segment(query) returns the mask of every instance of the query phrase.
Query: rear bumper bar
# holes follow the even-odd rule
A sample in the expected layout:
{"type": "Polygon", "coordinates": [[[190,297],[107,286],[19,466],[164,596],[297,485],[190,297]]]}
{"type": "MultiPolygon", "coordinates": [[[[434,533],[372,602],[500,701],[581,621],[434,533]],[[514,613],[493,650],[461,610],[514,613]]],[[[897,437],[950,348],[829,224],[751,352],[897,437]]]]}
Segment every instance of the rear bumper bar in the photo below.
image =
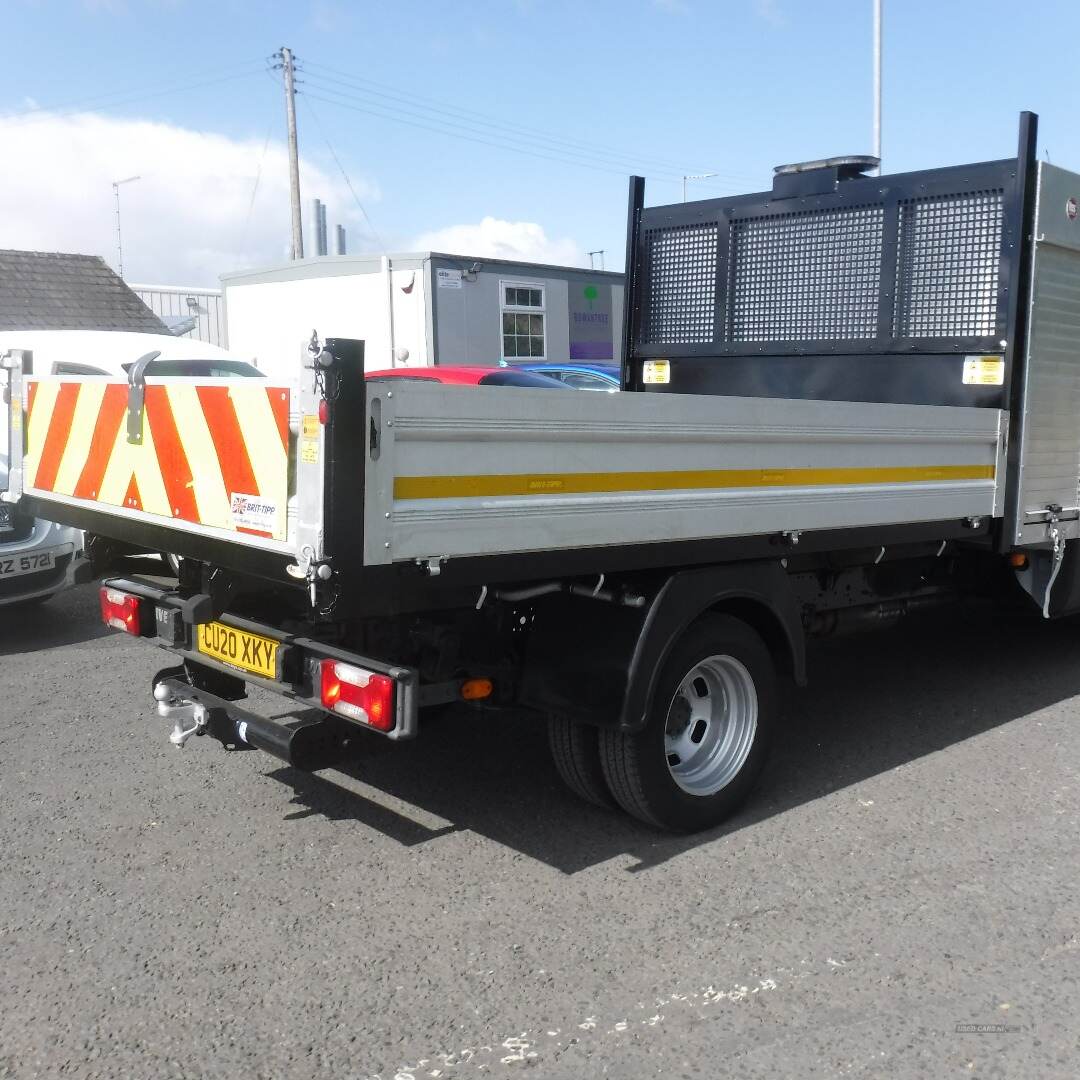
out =
{"type": "Polygon", "coordinates": [[[210,734],[230,749],[252,748],[262,750],[301,770],[311,771],[332,765],[348,754],[356,738],[358,726],[340,717],[327,714],[323,719],[284,724],[242,708],[234,702],[193,686],[181,678],[160,673],[153,684],[160,717],[174,721],[173,734],[169,737],[175,746],[182,747],[190,735],[210,734]]]}
{"type": "MultiPolygon", "coordinates": [[[[273,626],[225,614],[214,620],[228,627],[277,641],[277,678],[269,679],[223,662],[199,651],[196,645],[196,626],[183,620],[184,601],[172,590],[162,589],[144,581],[115,578],[102,582],[106,587],[137,596],[153,605],[153,619],[143,619],[143,636],[183,660],[183,668],[160,674],[155,686],[169,673],[185,692],[176,694],[190,705],[223,711],[240,723],[247,723],[254,738],[239,740],[289,760],[279,749],[289,749],[296,737],[293,728],[271,722],[237,706],[234,699],[243,698],[246,685],[265,689],[297,703],[298,708],[319,710],[335,722],[353,730],[373,731],[395,741],[412,738],[417,734],[419,701],[418,674],[414,669],[365,656],[316,639],[289,633],[273,626]],[[359,668],[388,676],[395,682],[395,725],[385,733],[329,712],[322,704],[320,693],[320,665],[326,659],[339,660],[359,668]],[[223,684],[236,689],[236,693],[212,693],[207,685],[219,690],[223,684]],[[200,669],[213,674],[209,679],[197,678],[200,669]]],[[[309,734],[301,737],[303,742],[313,737],[309,734]]]]}

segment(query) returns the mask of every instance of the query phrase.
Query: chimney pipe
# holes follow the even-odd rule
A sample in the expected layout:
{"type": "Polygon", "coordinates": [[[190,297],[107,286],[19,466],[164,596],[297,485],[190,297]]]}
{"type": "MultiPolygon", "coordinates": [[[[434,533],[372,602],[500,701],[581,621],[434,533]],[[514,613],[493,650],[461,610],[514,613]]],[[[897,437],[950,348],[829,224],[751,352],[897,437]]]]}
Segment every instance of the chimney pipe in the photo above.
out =
{"type": "Polygon", "coordinates": [[[313,254],[318,256],[327,255],[327,243],[325,217],[325,206],[319,198],[314,198],[311,203],[311,234],[313,238],[313,254]]]}

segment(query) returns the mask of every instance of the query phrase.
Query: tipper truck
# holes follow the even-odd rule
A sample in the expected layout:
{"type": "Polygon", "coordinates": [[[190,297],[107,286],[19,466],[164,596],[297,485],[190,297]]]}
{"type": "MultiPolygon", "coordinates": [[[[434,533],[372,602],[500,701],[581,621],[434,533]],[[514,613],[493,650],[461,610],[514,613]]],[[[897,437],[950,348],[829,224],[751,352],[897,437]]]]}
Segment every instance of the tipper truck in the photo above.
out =
{"type": "Polygon", "coordinates": [[[708,828],[726,817],[751,792],[778,724],[778,679],[807,682],[807,637],[872,627],[972,596],[1028,609],[1038,618],[1080,613],[1080,176],[1036,158],[1036,117],[1023,113],[1017,157],[894,175],[874,175],[875,160],[848,156],[778,168],[766,192],[647,207],[640,177],[630,183],[622,393],[602,395],[364,380],[363,342],[326,337],[307,350],[299,387],[259,380],[152,377],[137,363],[126,380],[24,374],[26,356],[11,354],[11,499],[29,511],[132,546],[180,556],[179,579],[109,578],[100,589],[103,620],[173,654],[150,688],[177,747],[204,733],[232,749],[257,747],[304,769],[323,767],[363,746],[362,730],[396,741],[416,737],[427,709],[462,700],[546,716],[556,768],[576,794],[672,831],[708,828]],[[295,705],[295,720],[273,719],[243,704],[250,687],[277,692],[295,705]]]}

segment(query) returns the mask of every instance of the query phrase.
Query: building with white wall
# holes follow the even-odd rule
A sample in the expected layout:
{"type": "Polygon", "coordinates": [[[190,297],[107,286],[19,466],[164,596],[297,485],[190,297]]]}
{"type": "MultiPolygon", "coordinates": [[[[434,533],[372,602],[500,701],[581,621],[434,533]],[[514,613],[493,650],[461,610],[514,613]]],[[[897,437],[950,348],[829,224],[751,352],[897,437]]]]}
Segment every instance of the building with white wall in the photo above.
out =
{"type": "Polygon", "coordinates": [[[467,364],[491,365],[520,359],[617,361],[622,347],[623,274],[549,265],[421,252],[388,255],[326,256],[288,262],[270,267],[221,275],[228,348],[274,376],[298,373],[302,351],[312,336],[359,338],[366,342],[366,365],[370,369],[404,365],[467,364]]]}

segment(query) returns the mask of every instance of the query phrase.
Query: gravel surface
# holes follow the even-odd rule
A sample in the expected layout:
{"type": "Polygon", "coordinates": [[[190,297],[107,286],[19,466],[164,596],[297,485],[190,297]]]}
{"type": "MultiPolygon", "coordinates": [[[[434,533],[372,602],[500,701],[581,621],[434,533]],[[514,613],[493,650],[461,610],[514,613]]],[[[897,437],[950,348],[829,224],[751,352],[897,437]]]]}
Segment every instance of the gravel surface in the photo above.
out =
{"type": "Polygon", "coordinates": [[[818,645],[811,654],[812,689],[790,693],[789,719],[755,800],[722,830],[674,839],[576,801],[560,787],[536,721],[473,714],[436,721],[410,746],[374,740],[357,766],[305,776],[258,752],[227,754],[206,738],[177,753],[150,709],[149,682],[168,655],[99,626],[93,587],[67,594],[34,611],[0,610],[0,1077],[308,1077],[358,1078],[597,1077],[1076,1077],[1080,1072],[1080,829],[1080,628],[976,619],[912,623],[900,631],[818,645]]]}

